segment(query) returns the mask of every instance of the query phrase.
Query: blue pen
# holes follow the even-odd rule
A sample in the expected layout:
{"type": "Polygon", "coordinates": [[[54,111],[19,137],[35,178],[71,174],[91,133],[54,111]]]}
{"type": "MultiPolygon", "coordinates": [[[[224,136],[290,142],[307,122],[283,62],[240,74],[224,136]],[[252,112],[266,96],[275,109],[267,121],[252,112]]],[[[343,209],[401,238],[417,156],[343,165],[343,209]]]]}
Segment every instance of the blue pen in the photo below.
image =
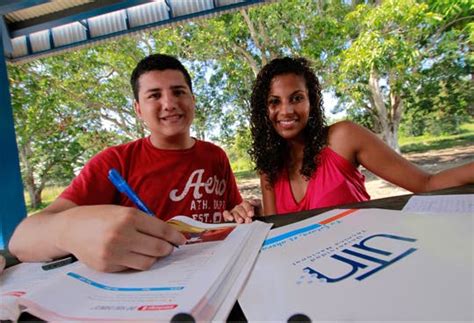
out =
{"type": "MultiPolygon", "coordinates": [[[[153,217],[156,216],[144,203],[138,196],[131,188],[128,184],[122,177],[116,169],[113,168],[109,170],[108,178],[112,183],[120,192],[125,194],[140,210],[144,212],[153,217]]],[[[179,246],[171,242],[166,241],[175,247],[179,249],[179,246]]]]}
{"type": "Polygon", "coordinates": [[[151,216],[155,216],[153,212],[148,208],[122,177],[116,169],[113,168],[109,170],[108,178],[112,183],[120,192],[125,194],[140,210],[146,213],[151,216]]]}

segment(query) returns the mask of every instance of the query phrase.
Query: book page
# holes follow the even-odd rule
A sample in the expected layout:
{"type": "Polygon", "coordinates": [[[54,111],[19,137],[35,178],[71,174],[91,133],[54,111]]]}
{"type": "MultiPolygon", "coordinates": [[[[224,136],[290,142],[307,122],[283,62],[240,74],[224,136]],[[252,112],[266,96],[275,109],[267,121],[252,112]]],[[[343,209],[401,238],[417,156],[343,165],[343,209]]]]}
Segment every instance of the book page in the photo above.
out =
{"type": "Polygon", "coordinates": [[[0,307],[0,320],[7,320],[16,321],[21,314],[18,302],[18,298],[26,294],[34,289],[47,283],[48,280],[53,278],[66,270],[66,267],[60,267],[56,269],[45,271],[41,267],[44,263],[21,263],[8,268],[0,275],[0,294],[1,298],[0,307]]]}
{"type": "Polygon", "coordinates": [[[233,223],[209,224],[194,220],[192,218],[185,216],[176,216],[166,222],[182,233],[187,239],[186,244],[190,244],[203,242],[214,241],[220,241],[225,239],[233,230],[237,224],[233,223]]]}
{"type": "MultiPolygon", "coordinates": [[[[44,271],[41,267],[44,263],[22,263],[6,269],[0,277],[0,293],[2,300],[0,307],[0,320],[9,320],[16,321],[21,313],[19,307],[18,298],[39,287],[47,280],[52,278],[63,272],[72,270],[76,266],[82,266],[77,263],[67,266],[59,267],[53,270],[44,271]]],[[[188,239],[186,244],[192,244],[201,242],[216,241],[224,240],[230,233],[236,225],[232,223],[214,224],[208,224],[197,221],[185,216],[175,216],[167,222],[182,232],[188,239]]],[[[192,250],[192,248],[186,252],[177,253],[177,259],[187,257],[192,250]]],[[[76,279],[85,279],[83,275],[77,274],[76,279]]],[[[194,265],[199,265],[199,260],[195,259],[194,265]]],[[[167,260],[163,260],[162,266],[166,266],[167,260]]],[[[201,254],[201,258],[206,257],[201,254]]],[[[90,283],[95,282],[90,279],[90,283]]],[[[201,249],[209,247],[207,246],[201,249]]]]}
{"type": "Polygon", "coordinates": [[[156,262],[149,271],[129,271],[117,273],[107,273],[97,272],[81,264],[63,273],[60,277],[49,283],[47,288],[38,289],[19,299],[20,303],[28,308],[28,312],[47,320],[109,320],[113,321],[128,320],[169,320],[176,314],[181,312],[190,313],[198,320],[210,320],[222,302],[223,295],[216,293],[229,276],[229,272],[234,268],[243,268],[244,259],[239,260],[246,249],[251,247],[258,250],[270,226],[259,222],[236,226],[223,225],[216,227],[205,229],[208,236],[200,236],[200,243],[193,241],[177,249],[170,255],[156,262]],[[246,241],[252,241],[252,235],[260,232],[259,241],[254,241],[252,246],[246,245],[246,241]],[[205,304],[216,304],[212,309],[205,304]],[[226,229],[217,233],[216,229],[226,229]],[[222,239],[214,239],[220,235],[222,239]],[[49,291],[55,290],[54,295],[49,291]]]}
{"type": "Polygon", "coordinates": [[[424,196],[412,196],[402,210],[404,211],[422,213],[457,213],[474,214],[474,194],[461,194],[459,195],[446,195],[424,196]]]}

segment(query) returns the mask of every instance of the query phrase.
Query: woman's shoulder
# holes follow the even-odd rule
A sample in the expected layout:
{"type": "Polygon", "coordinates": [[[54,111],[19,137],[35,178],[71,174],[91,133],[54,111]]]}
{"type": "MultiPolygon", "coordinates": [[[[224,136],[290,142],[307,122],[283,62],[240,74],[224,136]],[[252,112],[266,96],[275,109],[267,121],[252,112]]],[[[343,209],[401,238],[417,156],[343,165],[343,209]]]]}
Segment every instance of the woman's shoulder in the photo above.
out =
{"type": "Polygon", "coordinates": [[[360,144],[361,134],[364,128],[350,121],[341,121],[335,123],[330,126],[328,130],[328,146],[335,152],[353,164],[357,166],[356,158],[355,156],[360,144]]]}
{"type": "Polygon", "coordinates": [[[346,140],[351,137],[358,134],[360,132],[361,126],[358,125],[350,121],[344,120],[345,121],[340,121],[333,124],[328,127],[328,143],[331,144],[331,141],[338,140],[346,140]]]}

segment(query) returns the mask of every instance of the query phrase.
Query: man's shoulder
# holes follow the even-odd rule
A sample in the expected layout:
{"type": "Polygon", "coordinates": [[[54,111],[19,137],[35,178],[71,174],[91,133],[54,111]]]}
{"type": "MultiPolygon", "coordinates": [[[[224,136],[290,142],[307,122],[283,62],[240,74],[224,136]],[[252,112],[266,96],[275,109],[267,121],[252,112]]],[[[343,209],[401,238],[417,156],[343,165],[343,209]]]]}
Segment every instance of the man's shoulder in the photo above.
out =
{"type": "Polygon", "coordinates": [[[120,152],[129,150],[134,149],[146,147],[148,138],[140,138],[135,140],[116,145],[108,147],[103,151],[113,151],[120,152]]]}
{"type": "Polygon", "coordinates": [[[225,151],[219,146],[211,142],[206,141],[197,139],[196,143],[199,150],[205,150],[211,152],[215,152],[224,153],[225,155],[225,151]]]}
{"type": "Polygon", "coordinates": [[[99,160],[112,158],[114,159],[119,156],[124,157],[130,155],[138,154],[138,151],[140,150],[146,149],[147,143],[147,138],[141,138],[136,140],[112,146],[106,148],[94,156],[92,159],[99,159],[99,160]]]}

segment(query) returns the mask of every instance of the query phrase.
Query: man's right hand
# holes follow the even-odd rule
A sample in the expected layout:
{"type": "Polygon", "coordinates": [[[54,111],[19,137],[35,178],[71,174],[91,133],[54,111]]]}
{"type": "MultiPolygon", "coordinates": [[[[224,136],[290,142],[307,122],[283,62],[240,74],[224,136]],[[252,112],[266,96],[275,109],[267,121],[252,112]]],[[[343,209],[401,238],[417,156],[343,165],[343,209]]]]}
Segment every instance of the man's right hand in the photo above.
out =
{"type": "Polygon", "coordinates": [[[14,233],[10,245],[10,251],[23,261],[43,261],[71,253],[88,266],[99,271],[114,272],[129,269],[145,270],[150,268],[158,258],[163,257],[171,253],[174,248],[172,244],[181,245],[185,243],[185,237],[174,228],[157,218],[152,217],[134,208],[112,205],[78,206],[67,200],[61,200],[68,204],[73,204],[72,208],[65,208],[60,199],[43,211],[24,220],[14,233]],[[41,240],[31,236],[45,235],[41,240]],[[26,251],[20,250],[29,248],[37,252],[26,251]]]}
{"type": "Polygon", "coordinates": [[[73,254],[82,262],[99,271],[113,272],[130,268],[140,270],[145,270],[150,268],[158,258],[166,256],[173,251],[173,244],[180,245],[185,244],[185,237],[175,229],[161,220],[147,215],[138,209],[111,205],[103,205],[99,206],[84,206],[68,210],[68,216],[64,218],[64,231],[59,235],[56,243],[58,248],[68,251],[73,254]]]}

